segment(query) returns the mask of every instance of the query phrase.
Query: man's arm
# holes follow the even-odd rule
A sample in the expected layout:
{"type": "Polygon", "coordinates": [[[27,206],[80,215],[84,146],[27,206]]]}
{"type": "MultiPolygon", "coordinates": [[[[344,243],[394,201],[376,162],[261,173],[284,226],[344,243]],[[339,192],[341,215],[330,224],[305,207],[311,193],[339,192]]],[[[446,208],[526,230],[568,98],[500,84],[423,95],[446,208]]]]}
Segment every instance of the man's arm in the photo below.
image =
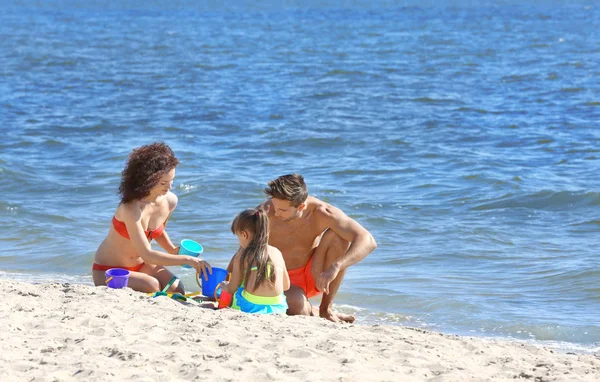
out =
{"type": "Polygon", "coordinates": [[[319,208],[320,216],[327,223],[328,227],[345,240],[351,243],[345,255],[336,261],[333,265],[337,267],[341,270],[357,263],[362,260],[375,249],[377,245],[375,240],[368,230],[367,230],[356,221],[348,216],[340,209],[330,205],[326,205],[319,208]]]}

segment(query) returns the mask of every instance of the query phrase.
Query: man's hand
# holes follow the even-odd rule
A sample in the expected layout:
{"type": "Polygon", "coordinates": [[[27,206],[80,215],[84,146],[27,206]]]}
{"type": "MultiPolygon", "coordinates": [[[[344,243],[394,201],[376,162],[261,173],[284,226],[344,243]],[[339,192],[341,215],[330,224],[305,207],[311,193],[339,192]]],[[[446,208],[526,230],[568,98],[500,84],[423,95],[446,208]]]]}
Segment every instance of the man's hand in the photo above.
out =
{"type": "Polygon", "coordinates": [[[332,281],[336,279],[337,276],[341,269],[341,268],[338,264],[334,262],[331,266],[321,273],[316,281],[316,287],[319,291],[329,295],[329,286],[332,281]]]}

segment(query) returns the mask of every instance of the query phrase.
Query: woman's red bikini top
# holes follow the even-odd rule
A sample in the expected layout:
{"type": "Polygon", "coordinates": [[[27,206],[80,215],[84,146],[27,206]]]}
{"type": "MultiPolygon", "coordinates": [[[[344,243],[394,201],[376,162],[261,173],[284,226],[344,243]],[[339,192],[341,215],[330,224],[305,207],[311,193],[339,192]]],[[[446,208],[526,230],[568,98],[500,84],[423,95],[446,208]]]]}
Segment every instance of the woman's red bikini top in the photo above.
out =
{"type": "MultiPolygon", "coordinates": [[[[125,223],[118,220],[113,215],[112,222],[114,227],[117,232],[121,236],[126,239],[130,239],[125,223]]],[[[153,230],[145,230],[145,234],[148,239],[154,239],[162,235],[165,228],[165,223],[153,230]]]]}

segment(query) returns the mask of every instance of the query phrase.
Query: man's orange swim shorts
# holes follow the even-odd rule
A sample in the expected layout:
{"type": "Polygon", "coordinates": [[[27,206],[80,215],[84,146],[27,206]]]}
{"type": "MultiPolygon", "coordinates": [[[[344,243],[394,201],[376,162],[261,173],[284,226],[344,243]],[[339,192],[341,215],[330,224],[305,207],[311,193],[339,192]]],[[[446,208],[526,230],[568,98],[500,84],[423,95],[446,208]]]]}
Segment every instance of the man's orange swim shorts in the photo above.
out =
{"type": "Polygon", "coordinates": [[[304,267],[298,268],[292,270],[288,270],[291,285],[297,286],[303,289],[307,297],[310,298],[318,295],[322,293],[316,288],[315,281],[311,271],[314,254],[313,255],[308,262],[304,267]]]}

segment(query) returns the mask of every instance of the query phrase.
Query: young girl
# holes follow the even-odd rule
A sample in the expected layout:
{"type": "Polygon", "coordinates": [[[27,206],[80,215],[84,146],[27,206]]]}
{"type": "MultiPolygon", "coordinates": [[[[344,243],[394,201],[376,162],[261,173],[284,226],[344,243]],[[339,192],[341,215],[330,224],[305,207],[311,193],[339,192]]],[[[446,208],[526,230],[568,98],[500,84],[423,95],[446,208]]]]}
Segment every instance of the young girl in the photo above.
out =
{"type": "Polygon", "coordinates": [[[288,290],[290,285],[289,278],[281,252],[276,248],[268,245],[269,233],[269,225],[267,213],[261,209],[249,209],[242,212],[233,220],[231,230],[237,236],[241,248],[234,256],[231,262],[232,273],[230,281],[224,288],[224,293],[226,292],[233,296],[232,308],[249,313],[261,313],[265,314],[274,313],[285,314],[288,308],[284,291],[288,290]]]}

